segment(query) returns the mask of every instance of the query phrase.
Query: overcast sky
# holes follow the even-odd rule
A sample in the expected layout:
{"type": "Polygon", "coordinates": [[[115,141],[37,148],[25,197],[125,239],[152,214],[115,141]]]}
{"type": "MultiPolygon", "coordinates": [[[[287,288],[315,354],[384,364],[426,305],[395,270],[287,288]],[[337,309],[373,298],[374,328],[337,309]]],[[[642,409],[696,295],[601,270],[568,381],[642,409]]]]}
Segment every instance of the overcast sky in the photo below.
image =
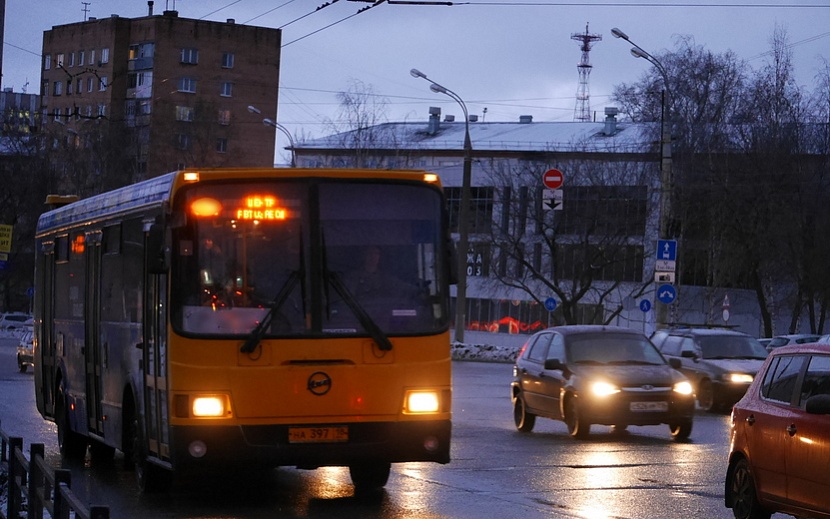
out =
{"type": "MultiPolygon", "coordinates": [[[[581,45],[570,36],[587,31],[601,36],[590,51],[590,109],[601,117],[615,83],[637,81],[650,65],[645,60],[632,57],[626,42],[611,35],[611,27],[618,27],[652,55],[673,48],[678,35],[691,35],[697,44],[719,54],[730,49],[756,69],[764,64],[776,23],[788,32],[799,84],[813,90],[816,73],[830,57],[830,0],[584,1],[461,1],[448,5],[379,5],[349,0],[155,0],[155,15],[166,9],[176,9],[181,17],[222,21],[232,17],[238,23],[283,29],[283,39],[278,120],[297,136],[319,136],[329,132],[325,121],[335,119],[338,107],[337,92],[348,90],[354,81],[361,82],[386,101],[389,120],[427,120],[429,106],[440,106],[444,114],[462,115],[457,103],[446,96],[430,92],[428,82],[410,77],[409,70],[415,67],[463,98],[470,112],[491,121],[517,121],[520,115],[532,115],[535,121],[574,121],[581,45]]],[[[147,0],[6,0],[2,87],[38,92],[42,35],[53,26],[82,21],[87,17],[147,16],[147,0]]]]}

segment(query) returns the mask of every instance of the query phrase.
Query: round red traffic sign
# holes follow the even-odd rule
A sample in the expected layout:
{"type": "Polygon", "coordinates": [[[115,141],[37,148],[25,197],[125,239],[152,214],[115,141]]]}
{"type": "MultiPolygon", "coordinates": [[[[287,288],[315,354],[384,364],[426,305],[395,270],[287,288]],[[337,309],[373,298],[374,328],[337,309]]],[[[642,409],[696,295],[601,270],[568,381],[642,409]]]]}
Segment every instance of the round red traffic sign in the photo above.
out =
{"type": "Polygon", "coordinates": [[[543,185],[549,189],[559,189],[562,185],[564,180],[564,176],[562,172],[556,169],[550,169],[544,173],[543,178],[543,185]]]}

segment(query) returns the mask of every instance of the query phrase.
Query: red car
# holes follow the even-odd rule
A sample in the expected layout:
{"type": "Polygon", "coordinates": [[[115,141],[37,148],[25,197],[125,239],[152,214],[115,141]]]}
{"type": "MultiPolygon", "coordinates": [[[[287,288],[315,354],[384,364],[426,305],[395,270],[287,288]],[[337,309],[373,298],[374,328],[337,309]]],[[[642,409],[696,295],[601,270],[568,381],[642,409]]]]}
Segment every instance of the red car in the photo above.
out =
{"type": "Polygon", "coordinates": [[[743,397],[733,408],[731,419],[731,439],[729,461],[725,484],[725,505],[733,510],[734,517],[742,519],[768,519],[774,511],[807,518],[830,519],[830,344],[798,344],[774,349],[743,397]]]}

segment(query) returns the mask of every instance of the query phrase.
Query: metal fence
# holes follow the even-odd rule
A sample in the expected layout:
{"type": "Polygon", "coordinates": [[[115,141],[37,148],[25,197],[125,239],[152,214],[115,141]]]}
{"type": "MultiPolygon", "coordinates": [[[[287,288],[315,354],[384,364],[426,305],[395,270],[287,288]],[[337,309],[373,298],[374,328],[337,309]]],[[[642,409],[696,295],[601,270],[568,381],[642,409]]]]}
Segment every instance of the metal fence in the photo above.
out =
{"type": "Polygon", "coordinates": [[[45,510],[52,519],[69,519],[73,513],[75,519],[110,519],[109,506],[85,506],[71,490],[71,472],[65,469],[52,469],[44,460],[44,444],[31,444],[29,458],[24,454],[22,437],[10,437],[0,426],[0,475],[7,474],[6,489],[7,496],[5,510],[0,505],[0,519],[18,519],[23,514],[30,519],[43,519],[45,510]]]}

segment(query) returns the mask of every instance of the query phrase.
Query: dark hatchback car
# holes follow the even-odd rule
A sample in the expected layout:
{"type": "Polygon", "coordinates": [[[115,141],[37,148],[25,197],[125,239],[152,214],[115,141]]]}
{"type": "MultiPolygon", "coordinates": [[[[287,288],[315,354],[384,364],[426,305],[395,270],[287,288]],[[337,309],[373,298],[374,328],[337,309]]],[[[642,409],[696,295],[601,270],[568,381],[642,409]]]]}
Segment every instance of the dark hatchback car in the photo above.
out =
{"type": "Polygon", "coordinates": [[[680,370],[692,382],[700,407],[706,411],[715,412],[726,411],[743,396],[768,354],[766,350],[757,339],[745,333],[727,329],[685,328],[656,331],[651,340],[666,358],[679,360],[681,364],[680,370]]]}
{"type": "Polygon", "coordinates": [[[514,366],[511,388],[515,425],[520,432],[532,432],[537,416],[564,421],[571,436],[581,438],[588,436],[592,424],[610,425],[621,431],[632,425],[651,425],[668,424],[673,437],[678,440],[688,439],[692,429],[695,404],[692,386],[684,376],[670,365],[649,340],[641,332],[619,327],[592,325],[559,326],[539,332],[530,337],[519,353],[514,366]]]}
{"type": "Polygon", "coordinates": [[[731,419],[731,440],[725,484],[725,504],[738,519],[769,519],[772,512],[781,512],[799,517],[830,519],[830,344],[804,344],[780,347],[774,350],[743,397],[733,408],[731,419]]]}

